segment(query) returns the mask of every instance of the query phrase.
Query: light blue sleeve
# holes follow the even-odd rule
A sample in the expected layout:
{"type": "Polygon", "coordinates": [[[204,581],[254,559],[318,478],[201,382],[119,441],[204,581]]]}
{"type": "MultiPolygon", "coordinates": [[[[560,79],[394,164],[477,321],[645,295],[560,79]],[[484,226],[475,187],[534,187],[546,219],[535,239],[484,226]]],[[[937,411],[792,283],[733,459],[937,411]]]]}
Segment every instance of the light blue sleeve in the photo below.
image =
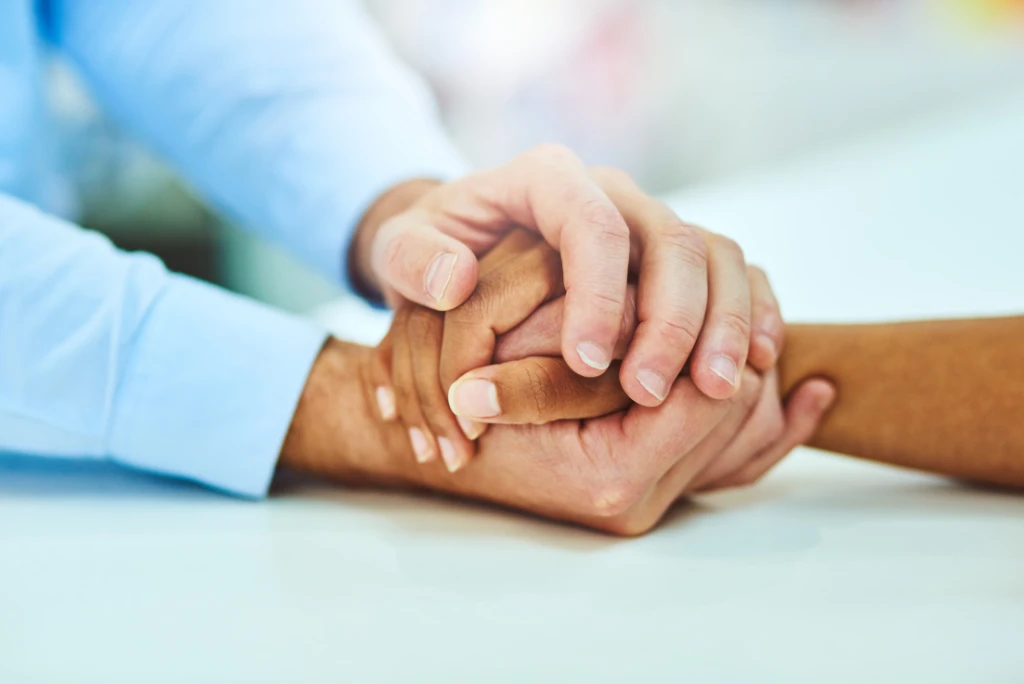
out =
{"type": "Polygon", "coordinates": [[[170,274],[152,255],[120,253],[104,237],[42,213],[28,205],[0,193],[0,452],[109,458],[121,464],[191,480],[240,495],[258,497],[265,493],[296,403],[326,334],[308,323],[186,277],[170,274]]]}
{"type": "Polygon", "coordinates": [[[335,280],[347,281],[343,267],[345,250],[358,219],[378,195],[401,180],[420,177],[445,179],[465,173],[465,163],[452,147],[438,121],[434,101],[424,84],[393,55],[357,2],[345,0],[50,0],[48,18],[50,39],[70,57],[105,108],[181,171],[201,193],[246,227],[281,244],[335,280]]]}

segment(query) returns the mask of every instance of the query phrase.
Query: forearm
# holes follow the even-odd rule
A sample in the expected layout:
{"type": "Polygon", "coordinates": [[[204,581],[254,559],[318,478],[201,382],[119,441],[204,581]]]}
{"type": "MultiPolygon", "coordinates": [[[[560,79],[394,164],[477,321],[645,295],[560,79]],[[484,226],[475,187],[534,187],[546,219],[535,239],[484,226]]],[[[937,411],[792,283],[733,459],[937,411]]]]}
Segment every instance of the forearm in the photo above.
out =
{"type": "Polygon", "coordinates": [[[815,376],[831,379],[838,387],[838,399],[810,446],[887,463],[980,481],[1024,488],[1024,317],[993,319],[937,321],[873,325],[790,325],[780,364],[783,395],[804,379],[815,376]]]}
{"type": "Polygon", "coordinates": [[[326,333],[314,325],[198,281],[169,273],[152,255],[120,253],[108,240],[0,195],[0,394],[0,451],[107,458],[136,468],[184,478],[241,495],[256,497],[264,494],[295,404],[326,333]]]}
{"type": "Polygon", "coordinates": [[[465,164],[446,137],[428,89],[390,50],[358,3],[327,0],[299,0],[295,2],[215,0],[205,2],[53,0],[48,35],[77,68],[106,111],[165,158],[207,198],[242,225],[280,243],[336,281],[341,277],[346,249],[358,219],[381,193],[410,178],[451,178],[465,172],[465,164]]]}
{"type": "Polygon", "coordinates": [[[424,469],[418,468],[407,435],[399,423],[382,421],[376,409],[370,371],[376,350],[329,337],[314,363],[298,402],[295,413],[281,449],[280,466],[332,479],[353,486],[382,486],[392,488],[420,488],[426,486],[424,469]]]}

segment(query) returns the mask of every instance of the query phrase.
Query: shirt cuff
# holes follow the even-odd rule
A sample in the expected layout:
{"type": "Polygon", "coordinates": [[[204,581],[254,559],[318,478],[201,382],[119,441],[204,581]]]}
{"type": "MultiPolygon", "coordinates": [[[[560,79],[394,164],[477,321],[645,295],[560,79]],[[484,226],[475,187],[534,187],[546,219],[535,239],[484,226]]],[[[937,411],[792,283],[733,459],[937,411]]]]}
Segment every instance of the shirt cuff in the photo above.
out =
{"type": "Polygon", "coordinates": [[[133,356],[128,360],[115,400],[107,450],[114,461],[130,466],[194,481],[234,494],[254,498],[265,496],[276,466],[280,449],[308,375],[327,334],[311,323],[184,276],[172,276],[169,287],[153,306],[135,341],[133,356]]]}

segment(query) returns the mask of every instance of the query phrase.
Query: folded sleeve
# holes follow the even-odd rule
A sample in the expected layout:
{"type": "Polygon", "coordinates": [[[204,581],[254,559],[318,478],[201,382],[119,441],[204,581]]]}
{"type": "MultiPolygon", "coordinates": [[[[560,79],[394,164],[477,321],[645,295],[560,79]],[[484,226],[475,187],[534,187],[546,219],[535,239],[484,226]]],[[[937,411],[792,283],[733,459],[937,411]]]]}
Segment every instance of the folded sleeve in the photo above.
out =
{"type": "Polygon", "coordinates": [[[152,255],[121,253],[102,236],[44,214],[12,198],[0,194],[0,451],[56,456],[67,455],[109,459],[133,467],[190,480],[242,496],[259,497],[265,493],[300,393],[326,334],[309,323],[187,277],[171,274],[152,255]]]}
{"type": "Polygon", "coordinates": [[[283,245],[333,279],[346,283],[343,255],[360,216],[382,192],[403,180],[420,177],[447,179],[465,172],[466,165],[444,135],[431,94],[422,82],[395,57],[357,3],[346,0],[50,0],[47,18],[50,39],[71,58],[106,109],[181,171],[200,192],[244,226],[283,245]]]}

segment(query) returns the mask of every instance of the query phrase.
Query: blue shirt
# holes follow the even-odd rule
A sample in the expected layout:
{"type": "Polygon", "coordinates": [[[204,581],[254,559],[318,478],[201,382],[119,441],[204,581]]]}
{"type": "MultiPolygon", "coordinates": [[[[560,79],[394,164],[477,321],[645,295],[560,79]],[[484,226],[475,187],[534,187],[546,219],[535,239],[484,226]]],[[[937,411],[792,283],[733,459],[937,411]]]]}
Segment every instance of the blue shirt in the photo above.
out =
{"type": "Polygon", "coordinates": [[[442,132],[428,91],[389,51],[368,20],[353,3],[336,0],[5,0],[0,3],[0,452],[97,458],[191,480],[245,496],[264,495],[295,405],[326,332],[307,322],[167,270],[156,257],[119,252],[105,238],[54,216],[62,205],[62,185],[51,159],[52,132],[42,94],[41,63],[45,50],[57,51],[76,69],[108,114],[169,161],[198,191],[242,225],[284,245],[322,271],[344,282],[343,256],[359,216],[381,192],[405,178],[454,176],[464,167],[442,132]]]}

